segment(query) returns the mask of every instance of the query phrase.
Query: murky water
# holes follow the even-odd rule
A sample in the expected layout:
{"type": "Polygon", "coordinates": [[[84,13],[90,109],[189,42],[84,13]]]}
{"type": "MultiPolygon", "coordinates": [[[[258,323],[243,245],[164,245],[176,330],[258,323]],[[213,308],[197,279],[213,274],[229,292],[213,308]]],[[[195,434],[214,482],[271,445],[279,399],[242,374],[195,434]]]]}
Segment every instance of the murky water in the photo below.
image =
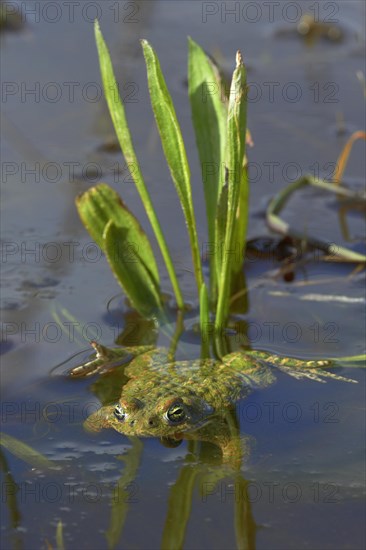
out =
{"type": "MultiPolygon", "coordinates": [[[[239,472],[221,464],[218,450],[207,443],[185,442],[175,448],[164,448],[157,439],[130,439],[110,430],[91,435],[83,430],[82,421],[100,403],[90,381],[67,379],[62,373],[88,355],[88,341],[94,337],[106,344],[119,343],[170,343],[166,334],[138,324],[134,315],[128,312],[116,282],[79,221],[74,205],[75,195],[101,180],[117,189],[151,235],[141,203],[126,171],[122,157],[99,149],[114,134],[102,99],[92,20],[98,16],[114,62],[139,160],[164,228],[185,296],[194,309],[187,315],[178,353],[182,357],[198,358],[197,299],[184,221],[161,151],[147,93],[145,70],[138,38],[146,37],[156,49],[174,100],[191,162],[193,190],[202,253],[206,242],[203,196],[186,87],[187,35],[192,36],[230,72],[238,47],[243,53],[251,86],[248,123],[256,146],[250,150],[252,188],[249,238],[270,235],[263,218],[269,198],[303,173],[327,176],[350,132],[362,128],[365,107],[362,86],[355,73],[364,67],[364,2],[313,2],[321,21],[337,20],[344,35],[339,43],[321,38],[309,47],[292,29],[308,4],[304,1],[275,3],[226,2],[103,2],[76,2],[73,11],[68,3],[22,2],[28,20],[20,32],[2,33],[2,194],[2,431],[35,449],[57,464],[58,470],[49,470],[2,449],[2,548],[56,548],[56,527],[61,519],[65,548],[256,548],[261,549],[364,548],[364,378],[362,369],[341,368],[336,371],[359,381],[358,385],[329,380],[326,384],[294,379],[279,373],[277,383],[238,403],[236,415],[245,456],[239,472]]],[[[275,261],[250,258],[245,270],[248,293],[239,303],[229,344],[234,349],[241,345],[302,358],[339,357],[364,353],[364,275],[352,266],[324,264],[316,254],[313,261],[297,267],[292,282],[285,282],[275,261]]],[[[285,219],[307,233],[362,251],[364,234],[363,211],[343,209],[343,219],[336,198],[307,190],[293,198],[284,212],[285,219]]],[[[362,186],[365,165],[360,142],[353,150],[345,180],[356,189],[362,186]]],[[[169,291],[168,277],[163,274],[163,287],[169,291]]]]}

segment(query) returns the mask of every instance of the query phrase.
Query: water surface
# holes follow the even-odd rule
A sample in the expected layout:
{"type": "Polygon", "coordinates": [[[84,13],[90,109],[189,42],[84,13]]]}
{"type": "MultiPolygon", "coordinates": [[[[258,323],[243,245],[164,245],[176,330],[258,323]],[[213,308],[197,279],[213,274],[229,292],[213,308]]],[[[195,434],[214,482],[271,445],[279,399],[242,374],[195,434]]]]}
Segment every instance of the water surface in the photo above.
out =
{"type": "MultiPolygon", "coordinates": [[[[56,547],[56,525],[62,520],[65,548],[176,548],[241,548],[276,549],[336,548],[358,549],[364,547],[364,380],[362,370],[342,368],[339,373],[359,380],[357,385],[328,380],[327,384],[294,380],[280,373],[276,384],[238,404],[237,413],[243,444],[249,450],[238,474],[222,466],[215,448],[185,442],[170,450],[154,439],[131,440],[109,430],[92,436],[83,431],[82,421],[99,403],[88,381],[70,381],[61,374],[87,354],[88,342],[92,337],[111,345],[124,330],[124,343],[133,343],[136,318],[129,314],[116,282],[79,221],[74,206],[75,195],[101,180],[117,189],[151,235],[141,204],[120,155],[103,152],[99,148],[113,133],[104,102],[98,96],[100,81],[92,24],[95,13],[82,11],[87,3],[80,2],[72,19],[62,3],[59,20],[51,24],[52,12],[29,17],[21,32],[2,34],[1,72],[9,93],[3,94],[2,189],[3,288],[2,391],[3,431],[35,448],[62,468],[56,471],[39,469],[3,450],[2,547],[33,548],[56,547]],[[51,373],[53,367],[81,352],[68,363],[51,373]]],[[[345,36],[340,43],[319,40],[310,47],[292,31],[296,17],[284,1],[271,20],[263,5],[258,15],[241,10],[236,17],[222,10],[234,3],[158,2],[100,2],[102,31],[109,45],[124,98],[137,153],[176,264],[185,297],[193,305],[181,338],[180,356],[195,358],[199,355],[199,338],[196,332],[197,300],[185,225],[163,157],[149,102],[139,38],[147,38],[158,51],[186,141],[202,252],[206,245],[203,196],[186,89],[186,35],[192,36],[231,72],[237,48],[242,50],[252,85],[248,121],[255,145],[250,152],[252,184],[249,238],[270,235],[263,218],[269,198],[301,174],[308,172],[327,176],[350,132],[362,128],[365,97],[355,73],[364,67],[363,2],[337,2],[335,15],[318,2],[321,20],[338,19],[345,36]]],[[[338,357],[364,353],[364,275],[352,266],[324,264],[318,257],[296,270],[293,282],[285,282],[275,261],[251,259],[245,269],[248,293],[236,317],[231,343],[303,358],[338,357]]],[[[348,235],[341,231],[337,199],[318,193],[304,193],[291,200],[283,216],[306,232],[360,250],[364,233],[362,211],[347,211],[348,235]]],[[[346,174],[346,183],[360,189],[365,168],[361,144],[356,144],[346,174]]],[[[157,337],[158,344],[169,344],[166,334],[143,330],[146,339],[157,337]]],[[[169,292],[168,277],[163,273],[163,286],[169,292]]],[[[306,1],[295,4],[304,13],[306,1]]],[[[38,3],[24,2],[27,11],[38,3]]]]}

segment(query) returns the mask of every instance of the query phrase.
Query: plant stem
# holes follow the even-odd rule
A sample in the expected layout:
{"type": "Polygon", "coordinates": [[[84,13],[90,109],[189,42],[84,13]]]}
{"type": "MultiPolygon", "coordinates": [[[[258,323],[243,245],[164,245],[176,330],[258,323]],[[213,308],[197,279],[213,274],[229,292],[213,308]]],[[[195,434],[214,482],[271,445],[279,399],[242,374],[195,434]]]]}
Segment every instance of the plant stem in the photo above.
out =
{"type": "Polygon", "coordinates": [[[201,287],[200,294],[200,323],[201,345],[201,358],[205,359],[209,357],[209,304],[206,284],[204,282],[201,287]]]}

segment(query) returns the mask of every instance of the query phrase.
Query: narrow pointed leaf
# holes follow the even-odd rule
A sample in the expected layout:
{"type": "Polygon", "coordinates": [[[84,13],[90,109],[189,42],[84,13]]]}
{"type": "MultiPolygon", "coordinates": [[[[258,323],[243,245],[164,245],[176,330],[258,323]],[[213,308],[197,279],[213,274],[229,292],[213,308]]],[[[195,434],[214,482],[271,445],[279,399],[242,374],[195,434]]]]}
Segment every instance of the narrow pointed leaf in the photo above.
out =
{"type": "Polygon", "coordinates": [[[185,306],[170,254],[148,191],[136,156],[126,118],[123,104],[120,97],[117,83],[115,77],[109,52],[104,40],[97,19],[95,25],[95,34],[104,91],[109,110],[120,145],[128,166],[133,167],[131,174],[135,182],[137,189],[154,232],[167,268],[177,302],[178,307],[181,309],[185,306]]]}
{"type": "Polygon", "coordinates": [[[113,272],[129,299],[132,305],[139,313],[145,317],[150,317],[158,315],[162,308],[160,294],[159,290],[152,277],[148,267],[144,262],[139,254],[139,250],[135,243],[131,240],[133,234],[127,229],[117,225],[111,220],[107,225],[103,237],[106,256],[113,272]]]}
{"type": "Polygon", "coordinates": [[[148,82],[152,106],[160,136],[163,149],[181,204],[186,220],[191,245],[195,275],[199,293],[203,280],[201,263],[191,191],[190,176],[190,171],[184,144],[173,103],[165,82],[156,53],[146,40],[142,40],[142,44],[147,70],[148,82]]]}
{"type": "Polygon", "coordinates": [[[225,139],[227,111],[226,98],[223,94],[224,86],[217,68],[201,47],[189,37],[188,85],[192,116],[201,168],[206,207],[206,213],[210,246],[210,286],[212,299],[216,292],[216,279],[215,258],[217,247],[215,239],[215,219],[218,196],[224,181],[224,171],[223,166],[225,150],[225,139]]]}
{"type": "Polygon", "coordinates": [[[226,322],[228,313],[228,308],[233,272],[233,266],[235,262],[237,243],[235,243],[237,214],[240,201],[243,168],[245,153],[247,92],[246,79],[246,71],[242,61],[240,52],[237,52],[236,67],[233,74],[231,86],[228,112],[225,163],[227,173],[228,195],[227,221],[222,268],[219,283],[219,291],[215,326],[217,330],[221,329],[226,322]]]}

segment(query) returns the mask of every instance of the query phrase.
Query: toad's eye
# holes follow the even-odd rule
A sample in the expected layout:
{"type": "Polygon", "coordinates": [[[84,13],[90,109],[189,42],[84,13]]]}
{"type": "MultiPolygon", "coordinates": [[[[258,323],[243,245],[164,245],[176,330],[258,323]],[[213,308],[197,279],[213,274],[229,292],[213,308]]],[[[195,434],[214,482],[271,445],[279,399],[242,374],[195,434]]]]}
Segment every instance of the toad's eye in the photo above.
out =
{"type": "Polygon", "coordinates": [[[115,408],[114,411],[114,415],[119,421],[123,421],[125,418],[126,414],[123,408],[119,403],[115,408]]]}
{"type": "Polygon", "coordinates": [[[170,422],[175,423],[182,422],[186,417],[186,412],[184,406],[180,403],[174,403],[168,410],[166,414],[167,417],[170,422]]]}

